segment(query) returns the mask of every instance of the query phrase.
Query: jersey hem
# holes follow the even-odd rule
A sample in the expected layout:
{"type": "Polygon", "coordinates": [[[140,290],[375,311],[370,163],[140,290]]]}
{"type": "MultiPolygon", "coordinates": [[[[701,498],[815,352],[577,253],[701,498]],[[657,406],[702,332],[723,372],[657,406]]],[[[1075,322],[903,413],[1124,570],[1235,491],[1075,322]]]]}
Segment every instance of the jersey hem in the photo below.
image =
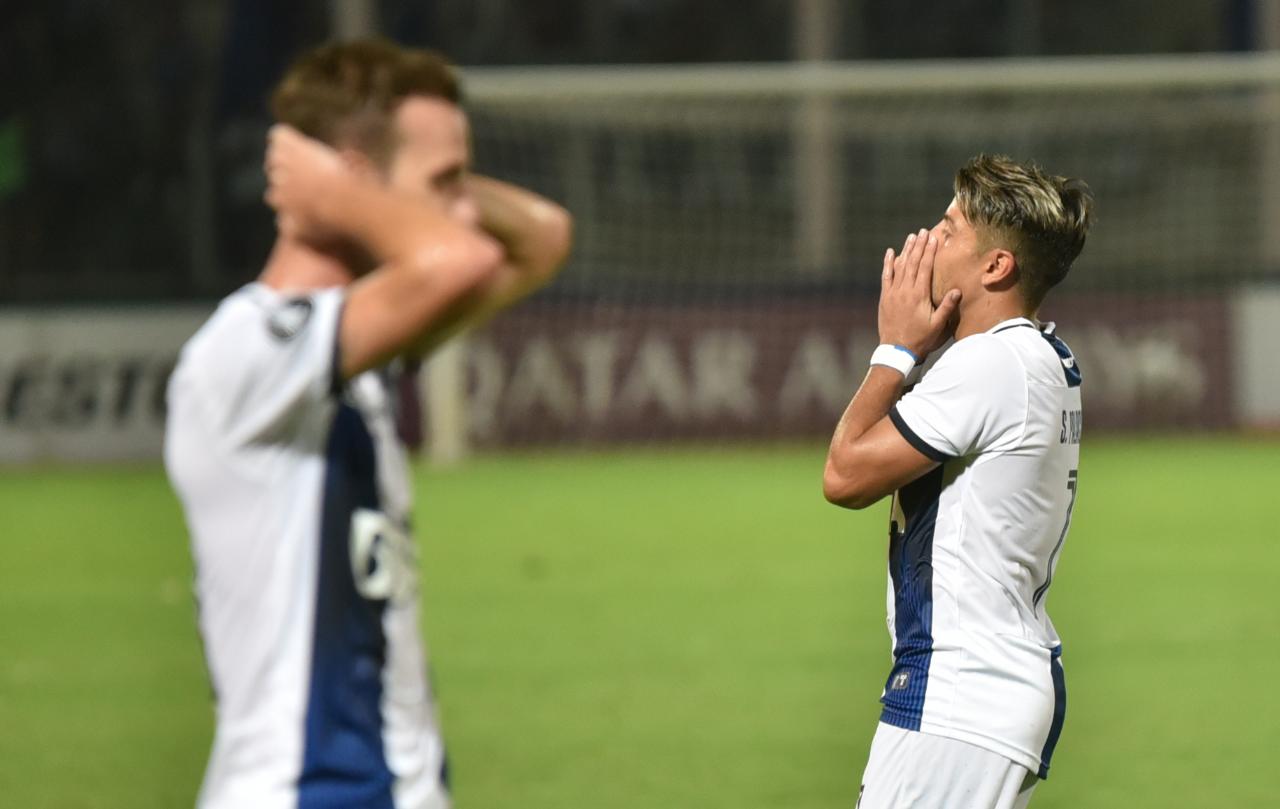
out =
{"type": "Polygon", "coordinates": [[[919,731],[921,726],[921,718],[918,713],[903,710],[884,705],[879,721],[898,728],[911,731],[919,731]]]}
{"type": "Polygon", "coordinates": [[[952,739],[970,744],[1000,755],[1020,765],[1043,780],[1047,778],[1048,768],[1044,766],[1039,756],[999,739],[975,732],[930,722],[921,722],[918,728],[919,732],[952,739]]]}

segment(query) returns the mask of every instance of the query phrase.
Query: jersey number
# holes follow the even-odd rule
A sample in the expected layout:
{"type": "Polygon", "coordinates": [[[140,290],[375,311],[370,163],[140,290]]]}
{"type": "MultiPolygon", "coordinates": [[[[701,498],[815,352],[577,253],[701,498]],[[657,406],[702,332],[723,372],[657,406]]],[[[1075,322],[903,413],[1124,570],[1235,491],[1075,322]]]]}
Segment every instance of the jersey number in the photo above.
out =
{"type": "Polygon", "coordinates": [[[1066,538],[1071,522],[1073,510],[1077,499],[1078,483],[1078,470],[1069,470],[1067,485],[1070,495],[1065,521],[1059,538],[1049,558],[1046,579],[1036,590],[1033,597],[1033,608],[1037,606],[1046,594],[1052,582],[1054,564],[1066,538]]]}

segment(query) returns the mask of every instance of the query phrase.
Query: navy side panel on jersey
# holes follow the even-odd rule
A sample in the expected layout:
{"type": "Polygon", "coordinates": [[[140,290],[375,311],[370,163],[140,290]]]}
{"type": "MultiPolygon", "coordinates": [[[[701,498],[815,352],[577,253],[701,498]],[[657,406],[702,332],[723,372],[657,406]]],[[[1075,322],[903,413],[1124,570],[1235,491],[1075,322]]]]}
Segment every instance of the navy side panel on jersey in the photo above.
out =
{"type": "Polygon", "coordinates": [[[943,465],[902,488],[897,495],[907,524],[891,528],[889,569],[894,589],[895,603],[894,667],[885,686],[881,722],[910,730],[919,730],[923,709],[933,646],[932,627],[933,541],[943,477],[943,465]]]}
{"type": "Polygon", "coordinates": [[[1055,699],[1054,712],[1049,732],[1044,746],[1041,753],[1041,763],[1038,773],[1038,778],[1047,779],[1051,758],[1061,733],[1065,718],[1066,702],[1065,678],[1061,660],[1062,648],[1060,644],[1052,650],[1050,663],[1055,699]]]}
{"type": "Polygon", "coordinates": [[[368,809],[393,809],[392,776],[386,762],[382,743],[381,679],[386,657],[386,642],[382,627],[383,602],[366,600],[357,592],[350,560],[350,535],[353,513],[356,508],[378,509],[377,467],[373,441],[360,413],[347,404],[339,404],[327,451],[312,666],[306,718],[303,768],[299,786],[299,809],[335,809],[358,806],[368,809]]]}

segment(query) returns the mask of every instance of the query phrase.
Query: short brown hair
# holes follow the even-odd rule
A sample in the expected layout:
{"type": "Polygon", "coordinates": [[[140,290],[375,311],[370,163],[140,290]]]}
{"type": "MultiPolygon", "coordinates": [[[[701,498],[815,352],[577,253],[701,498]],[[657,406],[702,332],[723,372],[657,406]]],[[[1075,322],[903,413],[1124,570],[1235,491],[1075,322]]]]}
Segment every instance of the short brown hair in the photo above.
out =
{"type": "Polygon", "coordinates": [[[1014,254],[1020,274],[1019,281],[1025,298],[1032,306],[1039,306],[1049,289],[1061,282],[1082,250],[1093,218],[1093,199],[1089,188],[1082,180],[1047,174],[1034,163],[1020,163],[1006,156],[979,155],[964,165],[955,175],[954,190],[958,205],[987,247],[1004,247],[1014,254]]]}
{"type": "Polygon", "coordinates": [[[323,45],[303,54],[292,64],[271,96],[271,110],[277,121],[293,126],[306,135],[336,146],[351,146],[364,152],[378,162],[386,161],[394,147],[393,116],[397,107],[408,97],[417,95],[443,99],[454,104],[461,104],[461,90],[453,67],[442,55],[432,51],[404,48],[384,39],[372,38],[323,45]]]}

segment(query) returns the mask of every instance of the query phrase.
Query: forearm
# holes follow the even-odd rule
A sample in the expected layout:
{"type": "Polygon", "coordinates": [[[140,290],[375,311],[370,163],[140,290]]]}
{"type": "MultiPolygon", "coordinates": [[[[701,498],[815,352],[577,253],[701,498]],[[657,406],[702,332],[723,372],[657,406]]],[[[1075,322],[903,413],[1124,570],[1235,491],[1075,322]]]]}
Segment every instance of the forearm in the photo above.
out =
{"type": "Polygon", "coordinates": [[[571,243],[572,217],[563,207],[526,189],[485,176],[473,175],[466,181],[480,211],[480,227],[503,245],[510,263],[517,272],[525,274],[542,274],[549,277],[566,259],[571,243]]]}
{"type": "Polygon", "coordinates": [[[823,474],[824,494],[829,502],[849,508],[866,508],[924,470],[919,463],[928,461],[913,451],[904,452],[902,439],[885,417],[902,394],[904,379],[898,371],[882,366],[873,366],[839,422],[831,443],[823,474]]]}
{"type": "Polygon", "coordinates": [[[326,225],[362,247],[376,262],[377,268],[361,278],[348,292],[341,337],[344,379],[382,364],[399,354],[414,353],[414,346],[452,324],[458,311],[465,311],[484,299],[487,287],[498,274],[505,258],[501,244],[481,231],[457,222],[442,211],[410,196],[356,182],[349,193],[331,194],[332,200],[318,204],[326,225]]]}
{"type": "Polygon", "coordinates": [[[441,209],[408,195],[363,178],[350,178],[315,201],[316,217],[326,229],[334,231],[357,243],[381,265],[421,259],[423,253],[458,239],[466,241],[467,229],[454,221],[441,209]]]}
{"type": "Polygon", "coordinates": [[[839,421],[830,446],[829,458],[838,461],[843,458],[847,450],[873,426],[886,416],[904,392],[905,379],[899,372],[885,366],[873,365],[839,421]]]}
{"type": "Polygon", "coordinates": [[[464,329],[473,327],[528,295],[551,280],[566,260],[571,243],[572,218],[565,209],[538,195],[516,186],[487,177],[473,175],[466,180],[480,211],[480,229],[500,244],[505,252],[502,266],[486,285],[481,295],[455,308],[420,339],[412,352],[423,357],[440,344],[464,329]]]}

